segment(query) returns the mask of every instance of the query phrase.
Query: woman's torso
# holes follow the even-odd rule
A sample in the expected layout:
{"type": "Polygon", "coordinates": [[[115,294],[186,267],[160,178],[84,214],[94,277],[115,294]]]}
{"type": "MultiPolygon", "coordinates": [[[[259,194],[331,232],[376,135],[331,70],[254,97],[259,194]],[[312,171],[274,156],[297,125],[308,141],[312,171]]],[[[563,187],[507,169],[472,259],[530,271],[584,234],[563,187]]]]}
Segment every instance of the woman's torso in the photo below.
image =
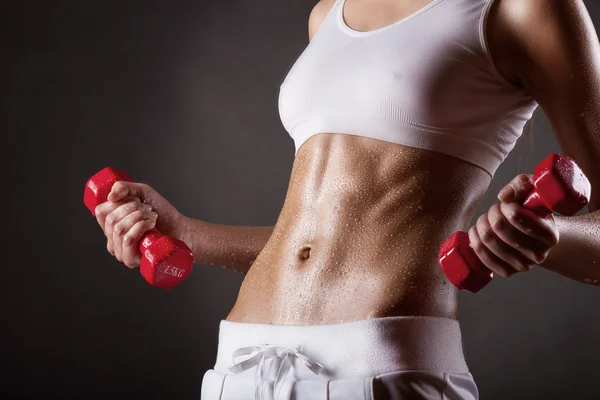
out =
{"type": "MultiPolygon", "coordinates": [[[[311,136],[297,151],[284,204],[271,237],[253,264],[242,283],[236,303],[228,316],[227,321],[290,325],[317,325],[391,316],[420,315],[458,318],[458,291],[446,280],[438,265],[437,256],[441,242],[456,230],[467,230],[476,208],[491,180],[488,173],[476,165],[445,154],[361,136],[326,132],[311,136]]],[[[360,4],[353,10],[346,4],[344,14],[347,25],[358,30],[368,31],[384,27],[417,11],[431,0],[424,0],[405,7],[383,8],[386,12],[361,13],[360,4]]],[[[389,0],[383,4],[409,3],[389,0]]]]}
{"type": "Polygon", "coordinates": [[[463,161],[428,151],[356,136],[333,134],[320,134],[312,137],[300,150],[294,163],[286,199],[270,239],[251,267],[242,284],[237,302],[226,320],[232,321],[290,325],[314,325],[399,315],[457,316],[458,297],[456,289],[447,282],[437,264],[438,245],[455,230],[466,230],[477,205],[489,184],[489,176],[482,170],[463,161]]]}

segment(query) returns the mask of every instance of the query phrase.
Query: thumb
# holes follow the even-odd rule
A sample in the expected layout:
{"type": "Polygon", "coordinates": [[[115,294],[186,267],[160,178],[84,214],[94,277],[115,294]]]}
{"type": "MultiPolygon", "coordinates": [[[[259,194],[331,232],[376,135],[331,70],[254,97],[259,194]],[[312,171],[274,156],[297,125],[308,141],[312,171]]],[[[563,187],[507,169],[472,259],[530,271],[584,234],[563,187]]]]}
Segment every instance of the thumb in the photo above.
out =
{"type": "Polygon", "coordinates": [[[500,201],[507,202],[517,202],[522,200],[526,198],[529,193],[534,189],[534,183],[533,185],[532,175],[524,174],[519,174],[514,179],[501,189],[497,196],[500,201]]]}
{"type": "Polygon", "coordinates": [[[118,181],[113,184],[111,191],[108,196],[107,199],[112,202],[116,202],[126,197],[137,197],[143,202],[148,192],[148,188],[146,184],[133,182],[122,181],[118,181]]]}

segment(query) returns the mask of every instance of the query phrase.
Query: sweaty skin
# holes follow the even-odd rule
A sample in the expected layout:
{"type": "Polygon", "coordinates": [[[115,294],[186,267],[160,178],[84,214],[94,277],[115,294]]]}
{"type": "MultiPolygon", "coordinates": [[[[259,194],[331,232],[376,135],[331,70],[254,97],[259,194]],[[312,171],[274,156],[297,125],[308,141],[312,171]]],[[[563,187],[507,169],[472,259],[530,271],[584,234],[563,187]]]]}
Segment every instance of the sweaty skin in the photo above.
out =
{"type": "MultiPolygon", "coordinates": [[[[458,318],[458,292],[445,278],[438,265],[437,256],[441,242],[457,230],[467,231],[473,215],[491,180],[486,172],[473,164],[444,154],[360,136],[325,132],[314,135],[303,144],[296,155],[284,204],[270,239],[251,267],[242,284],[236,303],[226,319],[230,321],[288,325],[309,325],[328,324],[391,316],[418,315],[458,318]]],[[[378,1],[346,0],[344,18],[347,25],[356,30],[369,31],[391,24],[419,10],[431,1],[383,0],[378,1]]],[[[311,14],[312,34],[333,5],[332,0],[319,2],[311,14]]],[[[498,24],[490,15],[488,28],[498,24]]],[[[501,35],[496,34],[493,39],[501,41],[501,35]]]]}
{"type": "Polygon", "coordinates": [[[294,164],[288,194],[272,235],[243,281],[237,301],[227,320],[232,321],[292,325],[314,325],[399,315],[430,315],[456,318],[458,302],[456,289],[448,283],[437,265],[437,255],[440,243],[455,230],[466,230],[476,206],[489,184],[489,175],[477,167],[445,155],[357,136],[324,133],[313,136],[299,150],[294,164]]]}

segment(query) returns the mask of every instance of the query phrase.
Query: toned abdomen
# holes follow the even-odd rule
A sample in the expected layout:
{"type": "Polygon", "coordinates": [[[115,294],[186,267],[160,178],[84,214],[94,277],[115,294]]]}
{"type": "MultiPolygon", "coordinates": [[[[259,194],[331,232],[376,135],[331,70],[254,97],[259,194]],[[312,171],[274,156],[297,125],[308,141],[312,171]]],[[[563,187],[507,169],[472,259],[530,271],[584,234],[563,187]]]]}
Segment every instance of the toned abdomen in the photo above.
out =
{"type": "Polygon", "coordinates": [[[245,277],[236,303],[226,320],[232,321],[290,325],[310,325],[335,323],[398,315],[424,315],[458,318],[458,292],[444,277],[436,262],[440,243],[456,230],[466,230],[478,203],[489,185],[490,176],[477,166],[446,155],[369,138],[344,134],[319,134],[310,138],[299,150],[296,156],[285,201],[271,237],[245,277]]]}

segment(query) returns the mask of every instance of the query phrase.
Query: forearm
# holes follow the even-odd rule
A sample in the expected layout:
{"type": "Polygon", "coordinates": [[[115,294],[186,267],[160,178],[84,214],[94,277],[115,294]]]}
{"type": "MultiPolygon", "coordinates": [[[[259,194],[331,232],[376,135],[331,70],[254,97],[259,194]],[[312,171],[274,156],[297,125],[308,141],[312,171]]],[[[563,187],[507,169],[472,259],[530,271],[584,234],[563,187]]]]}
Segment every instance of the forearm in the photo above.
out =
{"type": "Polygon", "coordinates": [[[539,266],[581,282],[600,286],[600,210],[583,215],[570,217],[556,215],[554,216],[559,232],[559,243],[551,249],[545,261],[539,266]]]}
{"type": "Polygon", "coordinates": [[[246,274],[257,257],[271,236],[274,226],[238,226],[215,224],[193,218],[185,217],[186,232],[183,239],[193,252],[195,264],[214,265],[246,274]]]}

